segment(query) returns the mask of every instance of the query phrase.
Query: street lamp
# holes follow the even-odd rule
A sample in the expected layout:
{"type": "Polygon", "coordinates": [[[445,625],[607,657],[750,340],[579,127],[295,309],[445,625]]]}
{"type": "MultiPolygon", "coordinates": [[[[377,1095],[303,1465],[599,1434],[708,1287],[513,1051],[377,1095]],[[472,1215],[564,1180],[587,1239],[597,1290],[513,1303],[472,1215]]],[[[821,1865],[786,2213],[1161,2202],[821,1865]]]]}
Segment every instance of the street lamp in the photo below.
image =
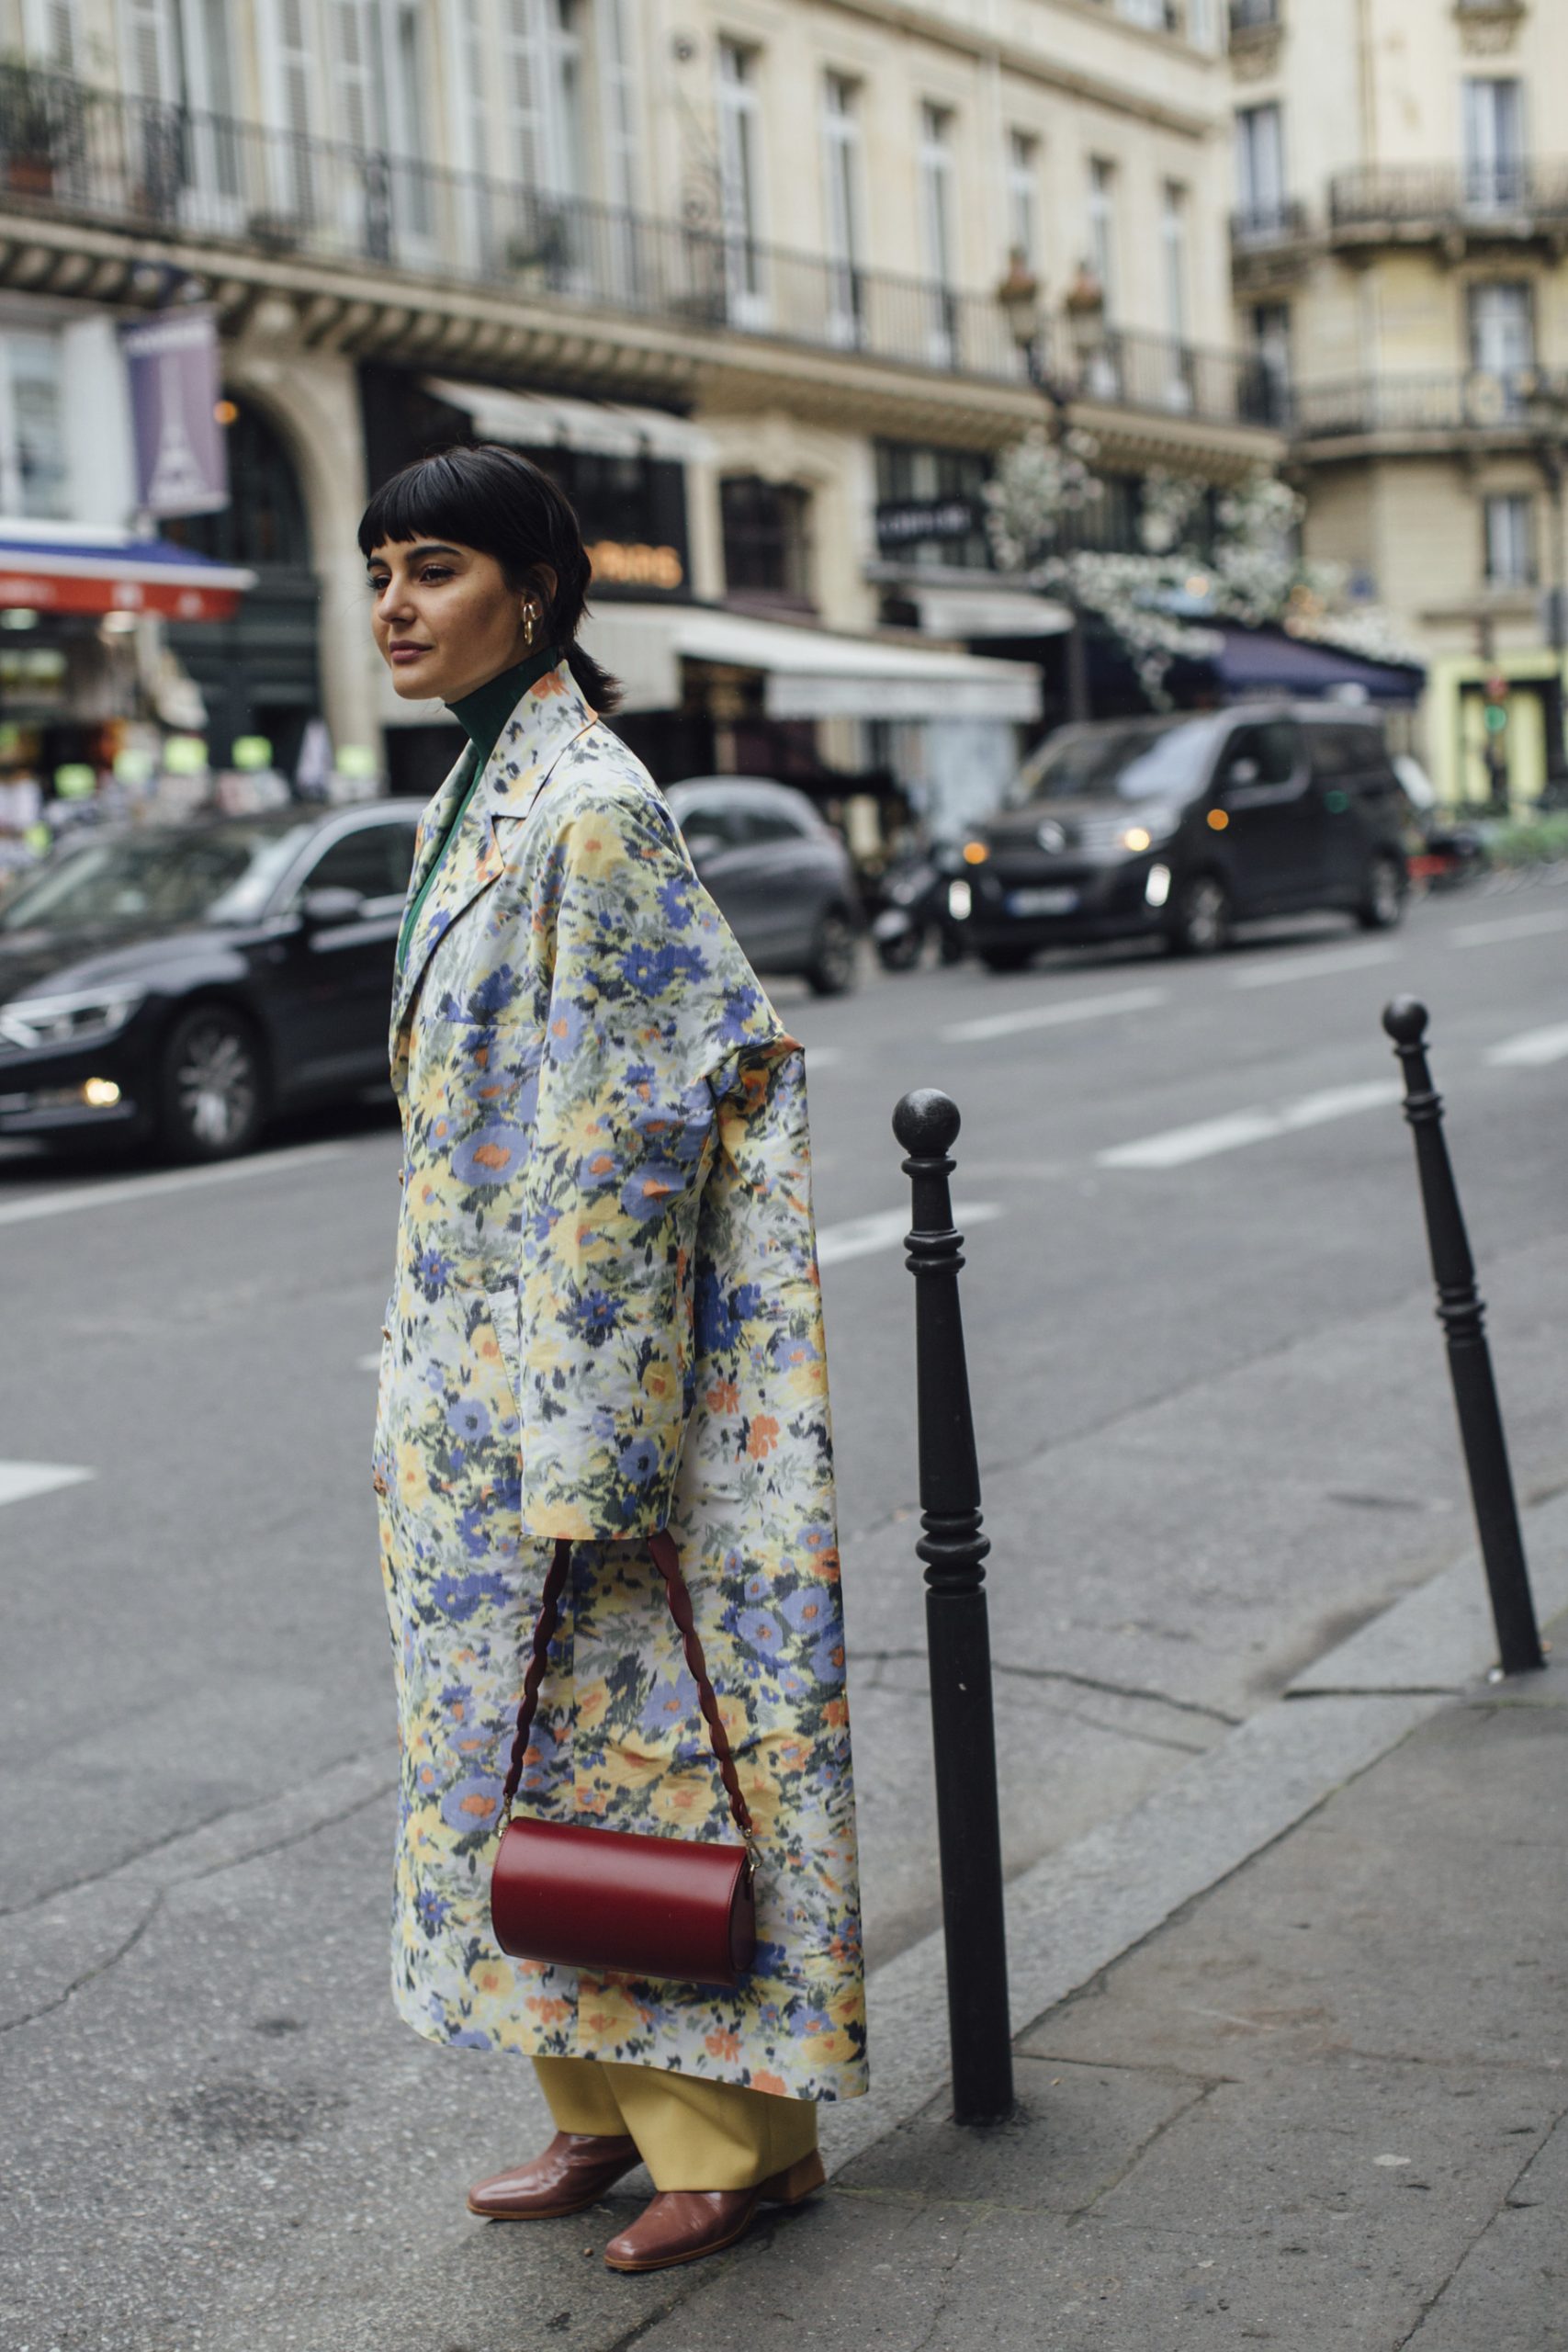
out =
{"type": "Polygon", "coordinates": [[[1564,523],[1564,467],[1568,443],[1568,380],[1534,368],[1520,381],[1535,456],[1546,487],[1551,514],[1550,582],[1547,596],[1547,636],[1553,661],[1546,697],[1546,774],[1541,798],[1550,807],[1568,801],[1568,760],[1564,748],[1563,667],[1568,635],[1568,582],[1565,579],[1564,523]]]}
{"type": "MultiPolygon", "coordinates": [[[[1060,445],[1069,429],[1069,412],[1087,367],[1103,341],[1104,291],[1087,265],[1081,265],[1062,302],[1074,364],[1071,373],[1062,373],[1052,365],[1043,286],[1029,266],[1022,247],[1010,248],[1008,271],[995,290],[1013,341],[1023,359],[1030,381],[1051,404],[1051,439],[1060,445]]],[[[1085,638],[1081,616],[1069,581],[1063,582],[1064,597],[1072,617],[1066,645],[1067,716],[1073,723],[1089,717],[1085,638]]]]}

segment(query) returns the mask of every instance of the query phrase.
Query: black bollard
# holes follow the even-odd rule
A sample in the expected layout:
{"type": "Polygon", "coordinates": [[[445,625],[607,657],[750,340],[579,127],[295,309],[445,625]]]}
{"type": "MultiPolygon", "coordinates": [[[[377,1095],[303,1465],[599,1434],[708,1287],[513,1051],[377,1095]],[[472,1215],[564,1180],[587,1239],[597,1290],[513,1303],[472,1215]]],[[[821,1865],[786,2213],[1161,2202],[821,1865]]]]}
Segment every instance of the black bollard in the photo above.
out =
{"type": "Polygon", "coordinates": [[[1544,1663],[1528,1575],[1506,1447],[1470,1246],[1442,1126],[1442,1099],[1433,1088],[1426,1054],[1427,1007],[1412,997],[1400,997],[1386,1006],[1382,1020],[1404,1068],[1405,1117],[1413,1131],[1440,1320],[1444,1328],[1452,1385],[1504,1674],[1511,1675],[1540,1668],[1544,1663]]]}
{"type": "Polygon", "coordinates": [[[916,1295],[919,1465],[923,1536],[915,1548],[925,1565],[928,1639],[954,2110],[959,2124],[980,2124],[1006,2119],[1014,2104],[989,1637],[982,1562],[991,1546],[981,1532],[980,1493],[958,1287],[963,1238],[953,1227],[948,1179],[954,1164],[947,1154],[960,1128],[960,1112],[945,1093],[927,1088],[902,1097],[892,1120],[914,1193],[907,1264],[918,1280],[916,1295]]]}

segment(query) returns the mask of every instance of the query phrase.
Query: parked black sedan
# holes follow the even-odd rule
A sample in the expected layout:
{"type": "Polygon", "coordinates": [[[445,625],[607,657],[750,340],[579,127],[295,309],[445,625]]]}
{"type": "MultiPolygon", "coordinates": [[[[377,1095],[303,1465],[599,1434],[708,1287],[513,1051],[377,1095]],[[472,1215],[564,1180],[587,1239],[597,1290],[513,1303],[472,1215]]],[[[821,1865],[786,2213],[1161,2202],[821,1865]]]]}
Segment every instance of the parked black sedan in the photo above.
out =
{"type": "Polygon", "coordinates": [[[799,975],[818,995],[839,995],[854,987],[858,964],[859,897],[853,866],[843,843],[801,791],[766,778],[716,775],[686,779],[670,786],[666,795],[696,869],[757,972],[799,975]]]}
{"type": "Polygon", "coordinates": [[[384,1077],[394,956],[420,806],[395,802],[323,812],[293,810],[85,835],[0,899],[0,1133],[84,1141],[95,1136],[151,1143],[180,1158],[214,1160],[246,1149],[276,1111],[353,1093],[384,1077]]]}

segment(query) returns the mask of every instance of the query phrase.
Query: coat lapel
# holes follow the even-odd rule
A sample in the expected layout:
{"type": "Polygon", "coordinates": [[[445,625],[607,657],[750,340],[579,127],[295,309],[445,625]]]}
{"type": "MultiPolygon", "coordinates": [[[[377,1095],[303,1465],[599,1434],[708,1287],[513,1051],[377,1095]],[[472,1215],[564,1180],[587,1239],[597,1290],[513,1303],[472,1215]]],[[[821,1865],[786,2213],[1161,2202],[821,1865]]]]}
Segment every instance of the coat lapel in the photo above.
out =
{"type": "Polygon", "coordinates": [[[498,817],[524,818],[567,746],[594,723],[595,714],[578,693],[564,662],[528,688],[504,727],[478,782],[459,827],[441,858],[440,844],[468,785],[468,759],[461,755],[426,809],[419,828],[409,888],[411,904],[429,878],[434,861],[442,858],[411,936],[394,985],[389,1043],[394,1077],[400,1065],[400,1035],[408,1023],[430,957],[450,926],[500,876],[505,862],[494,828],[498,817]]]}

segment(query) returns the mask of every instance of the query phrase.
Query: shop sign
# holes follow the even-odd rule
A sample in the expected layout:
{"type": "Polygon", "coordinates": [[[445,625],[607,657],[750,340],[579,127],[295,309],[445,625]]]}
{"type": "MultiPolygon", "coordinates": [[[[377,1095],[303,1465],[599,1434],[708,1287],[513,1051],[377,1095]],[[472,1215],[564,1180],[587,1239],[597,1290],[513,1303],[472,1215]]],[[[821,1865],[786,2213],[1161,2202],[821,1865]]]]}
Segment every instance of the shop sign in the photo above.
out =
{"type": "Polygon", "coordinates": [[[595,583],[670,591],[679,590],[684,581],[684,570],[679,551],[674,546],[599,539],[587,548],[595,583]]]}
{"type": "Polygon", "coordinates": [[[211,311],[181,309],[120,329],[128,372],[135,446],[139,508],[153,516],[189,515],[223,510],[230,504],[226,447],[217,415],[220,390],[217,325],[211,311]]]}
{"type": "Polygon", "coordinates": [[[940,498],[902,500],[879,503],[875,510],[875,526],[879,546],[886,551],[926,540],[959,538],[974,534],[983,526],[977,502],[961,495],[940,498]]]}
{"type": "Polygon", "coordinates": [[[128,581],[105,577],[0,572],[0,608],[32,609],[44,612],[100,615],[113,611],[152,614],[181,620],[200,621],[231,618],[239,605],[238,591],[198,587],[175,582],[128,581]]]}

